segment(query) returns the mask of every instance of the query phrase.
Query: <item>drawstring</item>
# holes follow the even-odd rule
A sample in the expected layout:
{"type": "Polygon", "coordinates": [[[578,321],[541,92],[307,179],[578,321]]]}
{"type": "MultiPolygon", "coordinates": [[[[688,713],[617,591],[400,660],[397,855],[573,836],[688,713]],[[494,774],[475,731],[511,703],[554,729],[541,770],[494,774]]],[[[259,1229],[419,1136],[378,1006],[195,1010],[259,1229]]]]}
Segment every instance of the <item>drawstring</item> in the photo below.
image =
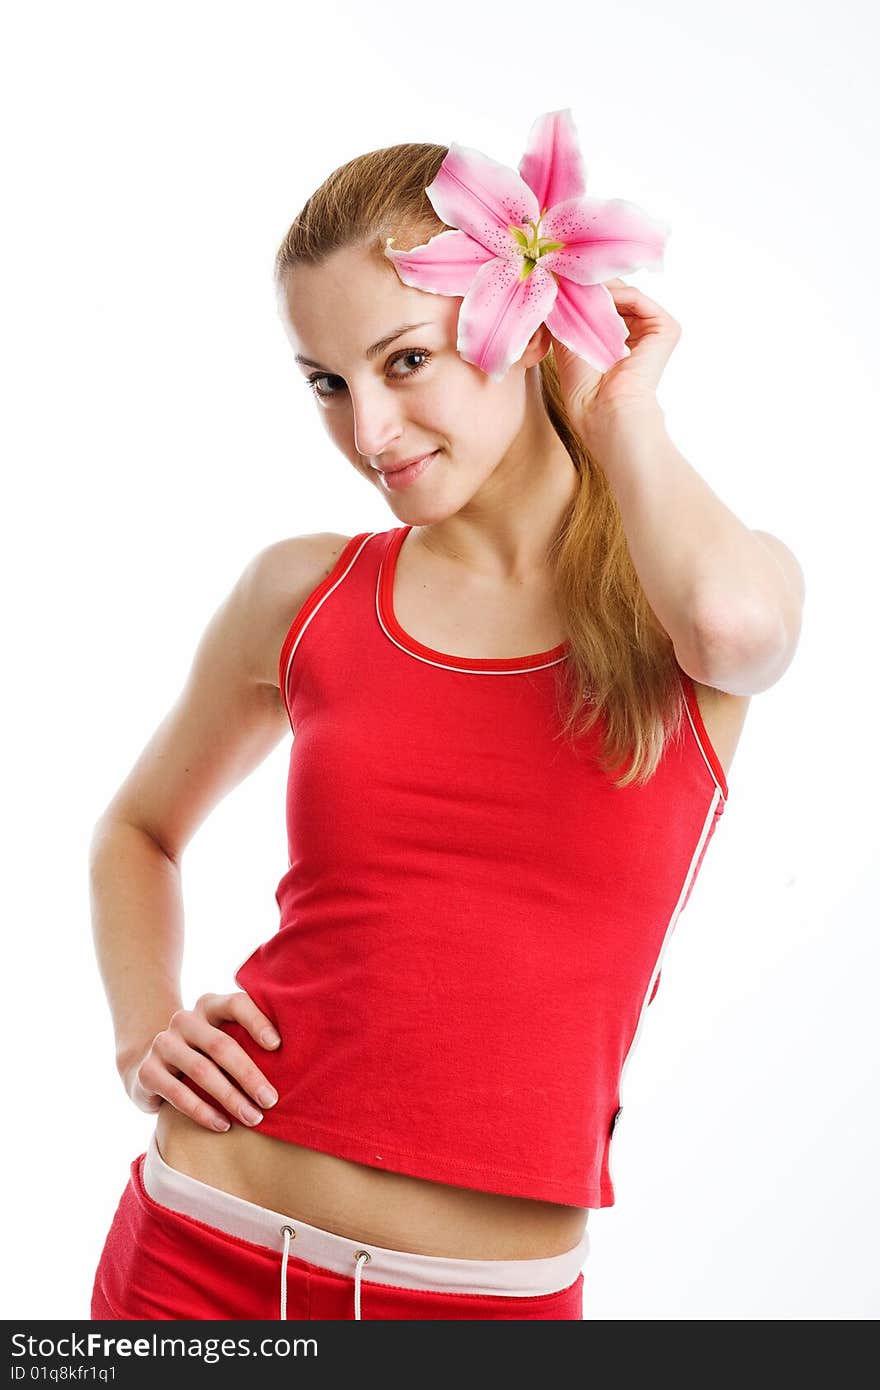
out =
{"type": "Polygon", "coordinates": [[[355,1317],[356,1320],[361,1319],[361,1272],[364,1264],[370,1261],[371,1257],[368,1252],[361,1250],[356,1253],[355,1287],[354,1285],[355,1317]]]}
{"type": "Polygon", "coordinates": [[[281,1271],[281,1303],[280,1320],[287,1320],[287,1265],[290,1247],[290,1240],[296,1234],[292,1226],[286,1225],[281,1228],[284,1239],[284,1246],[281,1271]]]}
{"type": "MultiPolygon", "coordinates": [[[[293,1227],[286,1225],[281,1228],[284,1242],[281,1271],[281,1303],[280,1320],[287,1320],[287,1268],[291,1239],[295,1237],[296,1233],[293,1227]]],[[[354,1285],[355,1320],[361,1320],[361,1274],[363,1266],[370,1261],[371,1257],[370,1253],[360,1249],[355,1255],[356,1263],[354,1285]]]]}

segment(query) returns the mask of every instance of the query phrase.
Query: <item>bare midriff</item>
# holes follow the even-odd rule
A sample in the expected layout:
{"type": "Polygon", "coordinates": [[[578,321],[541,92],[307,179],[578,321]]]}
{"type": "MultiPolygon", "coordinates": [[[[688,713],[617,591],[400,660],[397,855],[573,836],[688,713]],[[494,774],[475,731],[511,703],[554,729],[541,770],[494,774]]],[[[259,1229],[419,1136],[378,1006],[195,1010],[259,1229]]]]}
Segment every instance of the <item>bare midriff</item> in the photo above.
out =
{"type": "Polygon", "coordinates": [[[588,1209],[449,1185],[375,1168],[272,1137],[233,1121],[229,1131],[215,1134],[164,1101],[157,1116],[156,1137],[160,1155],[170,1167],[235,1196],[348,1238],[401,1251],[454,1258],[505,1260],[550,1257],[578,1245],[587,1223],[588,1209]]]}

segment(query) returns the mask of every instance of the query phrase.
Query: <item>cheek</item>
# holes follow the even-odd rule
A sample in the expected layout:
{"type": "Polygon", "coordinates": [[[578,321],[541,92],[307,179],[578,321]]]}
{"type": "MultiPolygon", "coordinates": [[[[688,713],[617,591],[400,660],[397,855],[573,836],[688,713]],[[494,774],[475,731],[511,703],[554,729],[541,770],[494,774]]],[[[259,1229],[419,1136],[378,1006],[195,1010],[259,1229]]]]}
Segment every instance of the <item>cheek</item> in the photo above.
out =
{"type": "Polygon", "coordinates": [[[423,427],[425,432],[449,441],[451,446],[466,444],[472,438],[483,435],[491,420],[493,407],[479,388],[479,384],[468,377],[462,380],[460,374],[451,375],[442,382],[432,382],[430,390],[419,396],[418,403],[414,398],[410,417],[423,427]]]}
{"type": "Polygon", "coordinates": [[[348,455],[355,455],[353,432],[350,413],[332,406],[326,407],[319,406],[321,423],[325,431],[336,448],[348,455]]]}
{"type": "Polygon", "coordinates": [[[319,407],[321,424],[333,447],[359,472],[372,479],[374,473],[362,461],[356,449],[350,412],[336,408],[319,407]]]}
{"type": "Polygon", "coordinates": [[[468,433],[485,444],[491,441],[501,441],[509,432],[511,417],[511,406],[509,398],[506,393],[500,393],[496,390],[472,391],[466,407],[460,412],[459,419],[466,422],[468,433]]]}

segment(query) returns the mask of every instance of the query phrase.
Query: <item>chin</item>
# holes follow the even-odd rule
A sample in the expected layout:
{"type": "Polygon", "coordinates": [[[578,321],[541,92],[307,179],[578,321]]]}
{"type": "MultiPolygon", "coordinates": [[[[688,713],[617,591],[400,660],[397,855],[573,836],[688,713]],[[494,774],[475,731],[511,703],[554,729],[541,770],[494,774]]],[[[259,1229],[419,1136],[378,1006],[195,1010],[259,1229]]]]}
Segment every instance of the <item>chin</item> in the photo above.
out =
{"type": "Polygon", "coordinates": [[[440,523],[454,516],[467,506],[470,497],[457,498],[443,497],[443,488],[437,488],[432,495],[429,489],[425,488],[425,495],[415,496],[418,484],[404,492],[390,496],[383,491],[383,495],[395,514],[400,513],[401,524],[406,524],[418,527],[440,523]]]}
{"type": "Polygon", "coordinates": [[[398,511],[392,505],[391,510],[398,519],[401,525],[408,525],[416,527],[422,527],[438,523],[449,518],[454,512],[447,508],[441,508],[424,503],[410,506],[400,504],[400,510],[403,514],[398,516],[398,511]]]}

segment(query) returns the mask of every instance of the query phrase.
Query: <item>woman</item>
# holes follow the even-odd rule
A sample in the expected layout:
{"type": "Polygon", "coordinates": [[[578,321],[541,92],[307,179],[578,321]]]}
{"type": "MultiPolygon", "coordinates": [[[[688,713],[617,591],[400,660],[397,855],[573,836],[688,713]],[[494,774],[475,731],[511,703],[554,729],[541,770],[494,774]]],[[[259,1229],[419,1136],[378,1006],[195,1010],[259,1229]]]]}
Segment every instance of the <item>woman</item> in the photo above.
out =
{"type": "MultiPolygon", "coordinates": [[[[94,1277],[93,1318],[581,1318],[588,1209],[612,1204],[611,1137],[620,1114],[621,1074],[659,980],[660,959],[726,801],[728,771],[751,695],[778,680],[795,650],[804,588],[798,564],[780,541],[740,524],[670,444],[654,391],[679,329],[665,311],[616,277],[592,287],[627,341],[603,373],[540,322],[522,347],[507,333],[503,371],[486,371],[463,352],[462,295],[416,288],[417,248],[456,225],[428,200],[455,154],[440,145],[399,145],[351,160],[318,188],[291,227],[275,262],[281,318],[330,438],[358,473],[386,497],[396,524],[375,534],[293,536],[257,555],[205,630],[185,689],[100,820],[92,849],[95,942],[116,1028],[118,1069],[132,1101],[158,1118],[148,1151],[135,1159],[94,1277]],[[239,967],[240,991],[181,1006],[182,910],[179,865],[184,848],[212,807],[265,757],[293,729],[288,797],[289,866],[277,888],[281,927],[239,967]]],[[[536,122],[531,150],[579,175],[567,112],[536,122]]]]}

